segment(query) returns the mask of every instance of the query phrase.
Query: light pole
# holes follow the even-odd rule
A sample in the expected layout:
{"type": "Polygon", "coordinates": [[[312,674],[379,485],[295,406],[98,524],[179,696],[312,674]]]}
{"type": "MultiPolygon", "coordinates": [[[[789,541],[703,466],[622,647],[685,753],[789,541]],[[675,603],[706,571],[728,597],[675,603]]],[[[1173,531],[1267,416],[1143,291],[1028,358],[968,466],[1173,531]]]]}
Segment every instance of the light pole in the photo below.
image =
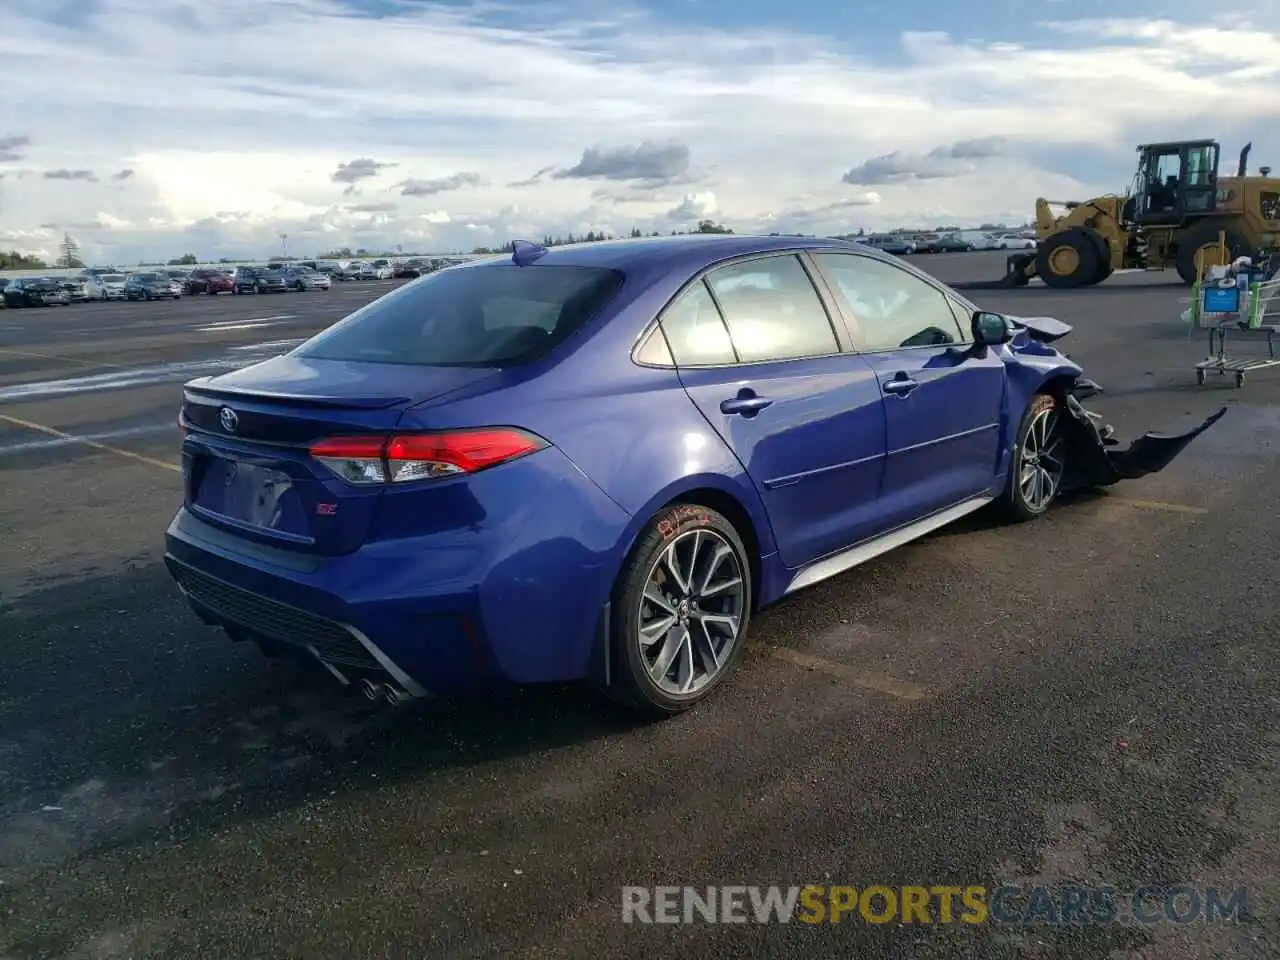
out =
{"type": "Polygon", "coordinates": [[[282,258],[287,258],[287,233],[282,232],[278,235],[281,242],[282,254],[282,258]]]}

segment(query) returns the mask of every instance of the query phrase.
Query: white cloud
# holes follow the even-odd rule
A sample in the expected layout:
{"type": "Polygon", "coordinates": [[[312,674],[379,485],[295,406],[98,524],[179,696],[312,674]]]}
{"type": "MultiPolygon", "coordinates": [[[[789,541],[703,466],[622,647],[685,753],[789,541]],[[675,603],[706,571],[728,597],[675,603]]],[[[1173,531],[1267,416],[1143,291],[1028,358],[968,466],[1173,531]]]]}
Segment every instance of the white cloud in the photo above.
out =
{"type": "Polygon", "coordinates": [[[1066,199],[1125,187],[1099,160],[1129,162],[1138,141],[1205,134],[1252,136],[1256,163],[1274,162],[1280,35],[1242,17],[1226,25],[1113,19],[1047,23],[1038,44],[961,42],[939,33],[906,33],[889,66],[840,50],[831,40],[792,33],[689,28],[628,10],[586,16],[553,3],[521,7],[513,28],[501,6],[394,5],[389,17],[352,16],[339,0],[166,0],[100,0],[76,19],[32,0],[11,0],[0,39],[6,100],[25,105],[0,138],[0,244],[48,251],[67,228],[94,257],[266,255],[287,232],[291,248],[412,245],[448,250],[559,231],[661,229],[713,215],[737,229],[831,232],[936,219],[977,222],[1029,210],[1037,194],[1066,199]],[[1042,169],[1054,151],[1073,156],[1074,177],[1042,169]],[[1151,107],[1176,102],[1177,117],[1151,107]]]}
{"type": "Polygon", "coordinates": [[[711,191],[702,191],[685,195],[679,204],[667,212],[666,216],[670,219],[679,222],[696,221],[713,217],[719,210],[715,193],[711,191]]]}

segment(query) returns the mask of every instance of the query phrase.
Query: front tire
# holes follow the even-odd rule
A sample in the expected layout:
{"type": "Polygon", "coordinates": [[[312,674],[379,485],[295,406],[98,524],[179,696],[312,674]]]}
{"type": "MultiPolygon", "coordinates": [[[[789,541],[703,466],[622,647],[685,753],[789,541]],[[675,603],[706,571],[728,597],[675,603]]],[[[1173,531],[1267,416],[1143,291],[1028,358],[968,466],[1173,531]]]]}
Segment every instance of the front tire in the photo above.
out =
{"type": "Polygon", "coordinates": [[[702,504],[676,503],[664,509],[643,529],[617,581],[612,598],[611,633],[613,673],[607,695],[628,707],[656,719],[682,713],[708,697],[733,670],[744,648],[753,600],[749,558],[738,532],[724,516],[702,504]]]}
{"type": "Polygon", "coordinates": [[[1090,236],[1091,231],[1074,227],[1046,239],[1035,254],[1037,274],[1045,285],[1057,289],[1073,289],[1098,282],[1101,278],[1103,265],[1099,246],[1090,236]]]}
{"type": "Polygon", "coordinates": [[[1000,505],[1005,517],[1012,522],[1023,522],[1035,519],[1046,513],[1061,489],[1067,445],[1061,419],[1067,415],[1061,402],[1050,394],[1040,393],[1035,396],[1020,424],[1011,456],[1007,483],[1000,505]]]}

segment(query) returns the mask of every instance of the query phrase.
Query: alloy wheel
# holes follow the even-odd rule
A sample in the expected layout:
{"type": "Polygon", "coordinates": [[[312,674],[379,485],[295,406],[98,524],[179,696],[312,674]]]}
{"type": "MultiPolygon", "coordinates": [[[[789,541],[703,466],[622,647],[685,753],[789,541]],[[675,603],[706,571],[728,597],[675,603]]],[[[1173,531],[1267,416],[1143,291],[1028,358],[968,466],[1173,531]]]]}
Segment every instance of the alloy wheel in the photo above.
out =
{"type": "Polygon", "coordinates": [[[679,535],[664,546],[649,571],[638,615],[638,632],[641,661],[652,683],[665,694],[682,697],[696,693],[717,678],[739,640],[747,592],[739,555],[724,537],[710,529],[695,529],[679,535]]]}
{"type": "Polygon", "coordinates": [[[1059,427],[1059,412],[1055,407],[1039,410],[1029,425],[1019,455],[1019,487],[1022,498],[1029,508],[1038,512],[1044,510],[1057,494],[1061,481],[1065,464],[1063,457],[1063,440],[1059,427]]]}

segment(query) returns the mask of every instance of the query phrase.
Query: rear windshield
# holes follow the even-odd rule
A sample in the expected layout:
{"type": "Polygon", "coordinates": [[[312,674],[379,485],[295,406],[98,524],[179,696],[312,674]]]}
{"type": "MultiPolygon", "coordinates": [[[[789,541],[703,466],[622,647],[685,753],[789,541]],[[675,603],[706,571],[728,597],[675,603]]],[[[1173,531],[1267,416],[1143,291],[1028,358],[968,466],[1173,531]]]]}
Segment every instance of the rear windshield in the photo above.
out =
{"type": "Polygon", "coordinates": [[[576,266],[498,265],[437,272],[374,301],[298,348],[296,354],[322,359],[442,366],[510,366],[539,357],[576,331],[612,297],[622,283],[622,274],[606,269],[576,266]]]}

